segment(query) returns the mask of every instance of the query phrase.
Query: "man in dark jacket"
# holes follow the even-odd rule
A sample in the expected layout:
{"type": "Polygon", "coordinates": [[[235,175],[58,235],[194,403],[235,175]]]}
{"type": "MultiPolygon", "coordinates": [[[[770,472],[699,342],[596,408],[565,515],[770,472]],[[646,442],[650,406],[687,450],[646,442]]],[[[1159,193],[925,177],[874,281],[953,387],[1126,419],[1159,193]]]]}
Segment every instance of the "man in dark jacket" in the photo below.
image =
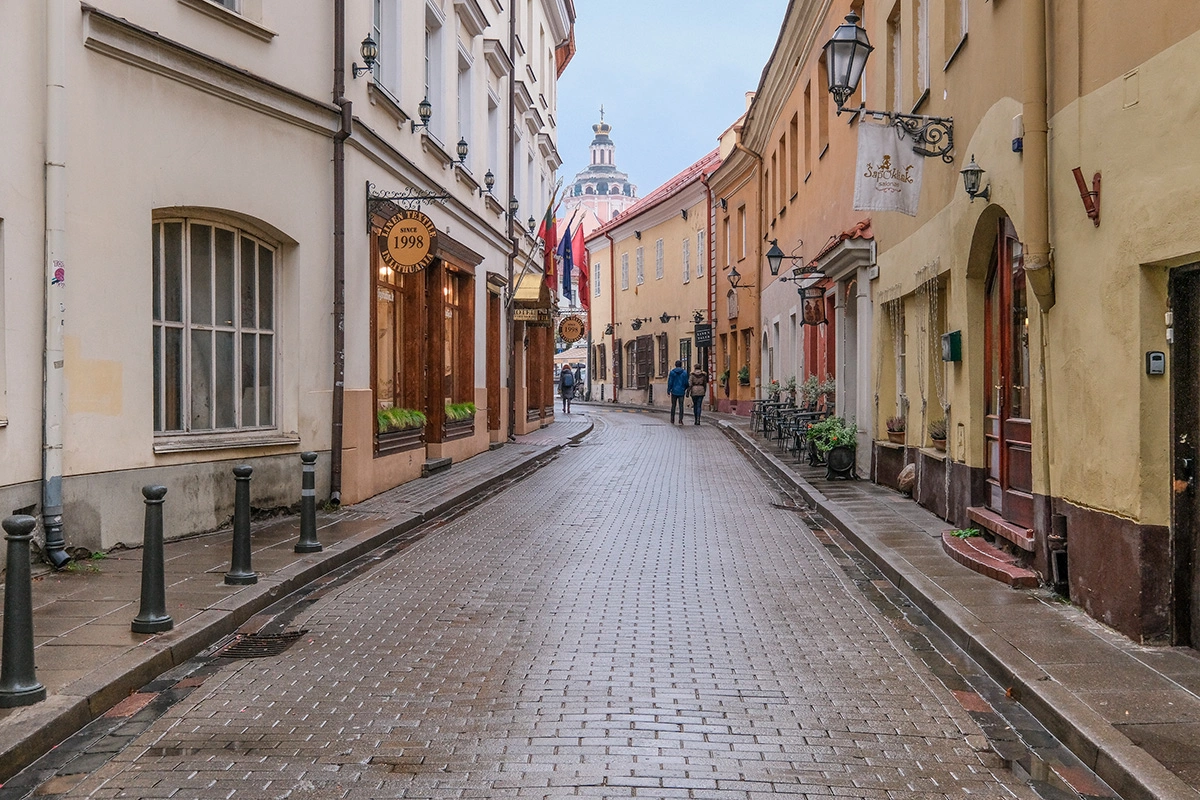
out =
{"type": "Polygon", "coordinates": [[[679,424],[684,424],[684,416],[685,400],[688,391],[689,379],[688,372],[682,366],[682,361],[677,360],[674,367],[667,376],[667,389],[671,399],[671,424],[675,423],[676,406],[678,407],[679,419],[679,424]]]}

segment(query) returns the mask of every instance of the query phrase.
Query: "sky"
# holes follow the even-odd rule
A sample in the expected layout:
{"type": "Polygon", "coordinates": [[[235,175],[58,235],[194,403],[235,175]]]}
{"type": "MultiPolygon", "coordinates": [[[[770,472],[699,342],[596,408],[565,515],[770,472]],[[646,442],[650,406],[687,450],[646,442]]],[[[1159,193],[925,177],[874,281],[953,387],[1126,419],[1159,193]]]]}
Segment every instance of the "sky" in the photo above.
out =
{"type": "Polygon", "coordinates": [[[568,185],[588,163],[593,124],[599,121],[599,110],[602,104],[616,149],[616,167],[629,174],[641,198],[716,147],[718,137],[745,111],[746,92],[753,92],[775,44],[788,0],[574,0],[577,15],[575,35],[578,50],[558,82],[558,152],[564,163],[558,173],[568,185]]]}

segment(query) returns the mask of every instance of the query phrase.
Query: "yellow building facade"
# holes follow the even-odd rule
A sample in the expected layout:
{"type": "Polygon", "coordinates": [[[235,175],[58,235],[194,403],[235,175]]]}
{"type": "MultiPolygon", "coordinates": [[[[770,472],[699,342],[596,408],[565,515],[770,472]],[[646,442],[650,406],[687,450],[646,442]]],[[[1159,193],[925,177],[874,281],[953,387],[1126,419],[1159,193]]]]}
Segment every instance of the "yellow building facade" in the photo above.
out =
{"type": "Polygon", "coordinates": [[[666,378],[677,360],[689,369],[705,355],[696,344],[696,326],[710,320],[710,198],[704,183],[720,161],[718,152],[714,150],[590,235],[586,241],[592,267],[591,334],[593,345],[592,399],[670,408],[666,378]]]}

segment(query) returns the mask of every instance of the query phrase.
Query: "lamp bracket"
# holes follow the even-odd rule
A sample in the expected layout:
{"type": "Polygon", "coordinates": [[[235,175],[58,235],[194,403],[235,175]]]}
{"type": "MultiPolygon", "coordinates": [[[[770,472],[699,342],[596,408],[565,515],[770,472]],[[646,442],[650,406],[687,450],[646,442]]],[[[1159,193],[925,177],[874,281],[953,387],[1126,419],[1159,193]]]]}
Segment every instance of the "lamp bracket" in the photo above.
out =
{"type": "Polygon", "coordinates": [[[451,198],[449,194],[413,188],[406,189],[402,191],[386,191],[377,189],[373,183],[368,181],[366,185],[366,198],[368,214],[368,227],[369,229],[371,212],[386,204],[419,210],[422,203],[433,203],[444,204],[451,198]]]}
{"type": "Polygon", "coordinates": [[[870,116],[876,119],[887,119],[890,125],[896,128],[897,134],[901,139],[911,138],[914,153],[926,157],[939,157],[946,163],[953,163],[953,118],[907,114],[895,112],[871,110],[861,106],[857,109],[846,109],[839,107],[837,112],[848,111],[863,116],[870,116]]]}

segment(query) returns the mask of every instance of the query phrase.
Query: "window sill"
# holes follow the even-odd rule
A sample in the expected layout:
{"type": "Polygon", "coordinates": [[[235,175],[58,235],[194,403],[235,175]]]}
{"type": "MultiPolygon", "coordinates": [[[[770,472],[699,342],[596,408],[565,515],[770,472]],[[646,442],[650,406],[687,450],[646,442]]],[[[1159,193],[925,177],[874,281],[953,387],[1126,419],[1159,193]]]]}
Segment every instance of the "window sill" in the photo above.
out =
{"type": "Polygon", "coordinates": [[[411,119],[401,108],[397,99],[388,89],[372,77],[367,85],[369,102],[373,105],[380,107],[396,120],[398,127],[402,127],[404,123],[411,119]]]}
{"type": "Polygon", "coordinates": [[[298,434],[282,433],[271,431],[255,431],[208,434],[177,435],[156,437],[153,447],[155,453],[193,452],[236,449],[289,446],[298,446],[301,440],[298,434]]]}
{"type": "Polygon", "coordinates": [[[277,33],[256,22],[252,21],[240,14],[210,0],[177,0],[191,8],[241,31],[258,39],[269,42],[275,37],[277,33]]]}
{"type": "Polygon", "coordinates": [[[921,113],[920,110],[923,105],[929,100],[930,94],[930,89],[926,87],[912,108],[910,113],[916,115],[921,113]]]}
{"type": "Polygon", "coordinates": [[[944,64],[943,71],[947,70],[956,57],[962,50],[966,43],[968,34],[964,32],[958,43],[951,53],[949,57],[944,64]]]}
{"type": "Polygon", "coordinates": [[[819,153],[818,160],[823,160],[823,159],[829,150],[830,145],[827,142],[822,148],[819,153]]]}

